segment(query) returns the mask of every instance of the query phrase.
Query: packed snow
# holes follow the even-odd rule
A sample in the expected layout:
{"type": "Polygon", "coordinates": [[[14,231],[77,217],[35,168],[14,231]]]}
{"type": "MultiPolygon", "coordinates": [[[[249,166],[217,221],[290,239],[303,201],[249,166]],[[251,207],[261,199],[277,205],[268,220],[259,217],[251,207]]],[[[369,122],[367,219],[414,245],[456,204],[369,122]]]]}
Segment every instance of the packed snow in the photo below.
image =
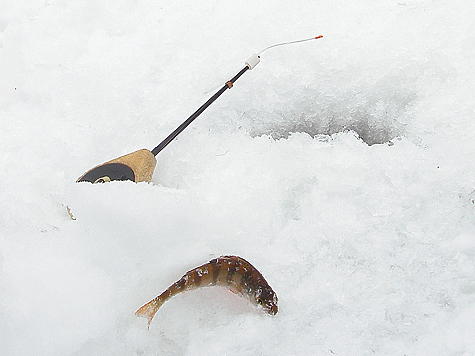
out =
{"type": "Polygon", "coordinates": [[[475,49],[474,2],[470,0],[294,1],[105,1],[3,0],[0,5],[0,176],[0,355],[475,355],[475,49]],[[165,290],[188,270],[221,255],[238,254],[256,266],[279,297],[279,313],[273,317],[223,288],[203,288],[173,297],[158,311],[148,331],[146,319],[134,316],[135,310],[165,290]],[[142,148],[152,149],[238,71],[252,54],[276,43],[320,35],[323,39],[273,48],[263,53],[260,65],[245,74],[159,155],[152,183],[114,182],[96,185],[74,181],[93,166],[142,148]]]}

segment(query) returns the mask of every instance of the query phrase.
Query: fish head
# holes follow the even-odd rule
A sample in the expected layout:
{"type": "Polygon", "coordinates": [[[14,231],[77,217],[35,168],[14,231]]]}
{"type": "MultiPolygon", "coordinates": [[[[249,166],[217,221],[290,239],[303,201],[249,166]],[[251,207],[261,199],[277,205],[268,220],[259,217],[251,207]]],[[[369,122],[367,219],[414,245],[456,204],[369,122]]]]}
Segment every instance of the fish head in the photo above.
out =
{"type": "Polygon", "coordinates": [[[273,290],[268,286],[262,286],[256,291],[255,296],[255,304],[260,306],[268,313],[274,315],[278,312],[278,300],[277,296],[273,290]]]}

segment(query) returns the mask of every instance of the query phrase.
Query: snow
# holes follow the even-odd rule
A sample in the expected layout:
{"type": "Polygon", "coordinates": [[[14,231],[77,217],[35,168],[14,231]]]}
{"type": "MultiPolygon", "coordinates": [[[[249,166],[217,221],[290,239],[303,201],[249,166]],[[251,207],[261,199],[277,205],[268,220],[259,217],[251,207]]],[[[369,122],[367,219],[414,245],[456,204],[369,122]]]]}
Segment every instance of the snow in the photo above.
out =
{"type": "Polygon", "coordinates": [[[0,355],[201,355],[224,354],[253,355],[475,355],[475,158],[475,65],[473,1],[391,0],[259,2],[189,1],[14,1],[0,3],[0,167],[2,179],[0,190],[0,355]],[[164,303],[147,331],[147,319],[135,317],[135,310],[165,290],[188,270],[221,255],[237,254],[256,266],[279,297],[279,313],[271,317],[225,289],[210,288],[184,293],[164,303]],[[213,94],[209,92],[236,74],[251,55],[272,44],[323,34],[319,40],[270,49],[263,54],[259,65],[244,75],[157,157],[158,163],[151,183],[115,182],[99,185],[74,181],[93,166],[141,148],[153,148],[213,94]]]}

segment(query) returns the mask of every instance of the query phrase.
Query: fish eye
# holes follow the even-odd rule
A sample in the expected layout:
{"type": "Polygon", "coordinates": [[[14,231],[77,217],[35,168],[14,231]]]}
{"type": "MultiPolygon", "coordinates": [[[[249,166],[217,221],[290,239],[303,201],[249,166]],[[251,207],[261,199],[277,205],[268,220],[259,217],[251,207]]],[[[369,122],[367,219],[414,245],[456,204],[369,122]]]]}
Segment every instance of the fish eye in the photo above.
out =
{"type": "Polygon", "coordinates": [[[262,305],[263,305],[263,301],[262,298],[258,297],[260,298],[257,298],[256,302],[257,300],[257,304],[262,305]]]}

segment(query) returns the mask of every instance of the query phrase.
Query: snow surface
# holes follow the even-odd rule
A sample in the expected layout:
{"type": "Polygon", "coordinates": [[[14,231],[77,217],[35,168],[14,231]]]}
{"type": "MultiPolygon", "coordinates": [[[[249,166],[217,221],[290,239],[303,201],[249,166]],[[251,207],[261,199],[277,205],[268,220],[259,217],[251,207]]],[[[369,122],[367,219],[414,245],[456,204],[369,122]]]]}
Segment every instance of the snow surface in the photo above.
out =
{"type": "Polygon", "coordinates": [[[0,5],[0,176],[0,355],[475,355],[475,89],[475,4],[472,0],[292,1],[133,1],[127,0],[101,1],[3,0],[0,5]],[[224,289],[209,288],[182,294],[165,303],[147,331],[147,320],[133,315],[136,309],[163,291],[188,270],[222,254],[238,254],[258,268],[279,296],[279,314],[270,317],[224,289]],[[319,35],[324,39],[268,50],[257,67],[246,74],[160,154],[152,183],[114,182],[102,185],[76,184],[75,180],[92,166],[144,147],[152,149],[212,95],[206,92],[222,84],[241,69],[246,59],[268,45],[319,35]],[[70,207],[77,220],[70,220],[66,207],[70,207]]]}

